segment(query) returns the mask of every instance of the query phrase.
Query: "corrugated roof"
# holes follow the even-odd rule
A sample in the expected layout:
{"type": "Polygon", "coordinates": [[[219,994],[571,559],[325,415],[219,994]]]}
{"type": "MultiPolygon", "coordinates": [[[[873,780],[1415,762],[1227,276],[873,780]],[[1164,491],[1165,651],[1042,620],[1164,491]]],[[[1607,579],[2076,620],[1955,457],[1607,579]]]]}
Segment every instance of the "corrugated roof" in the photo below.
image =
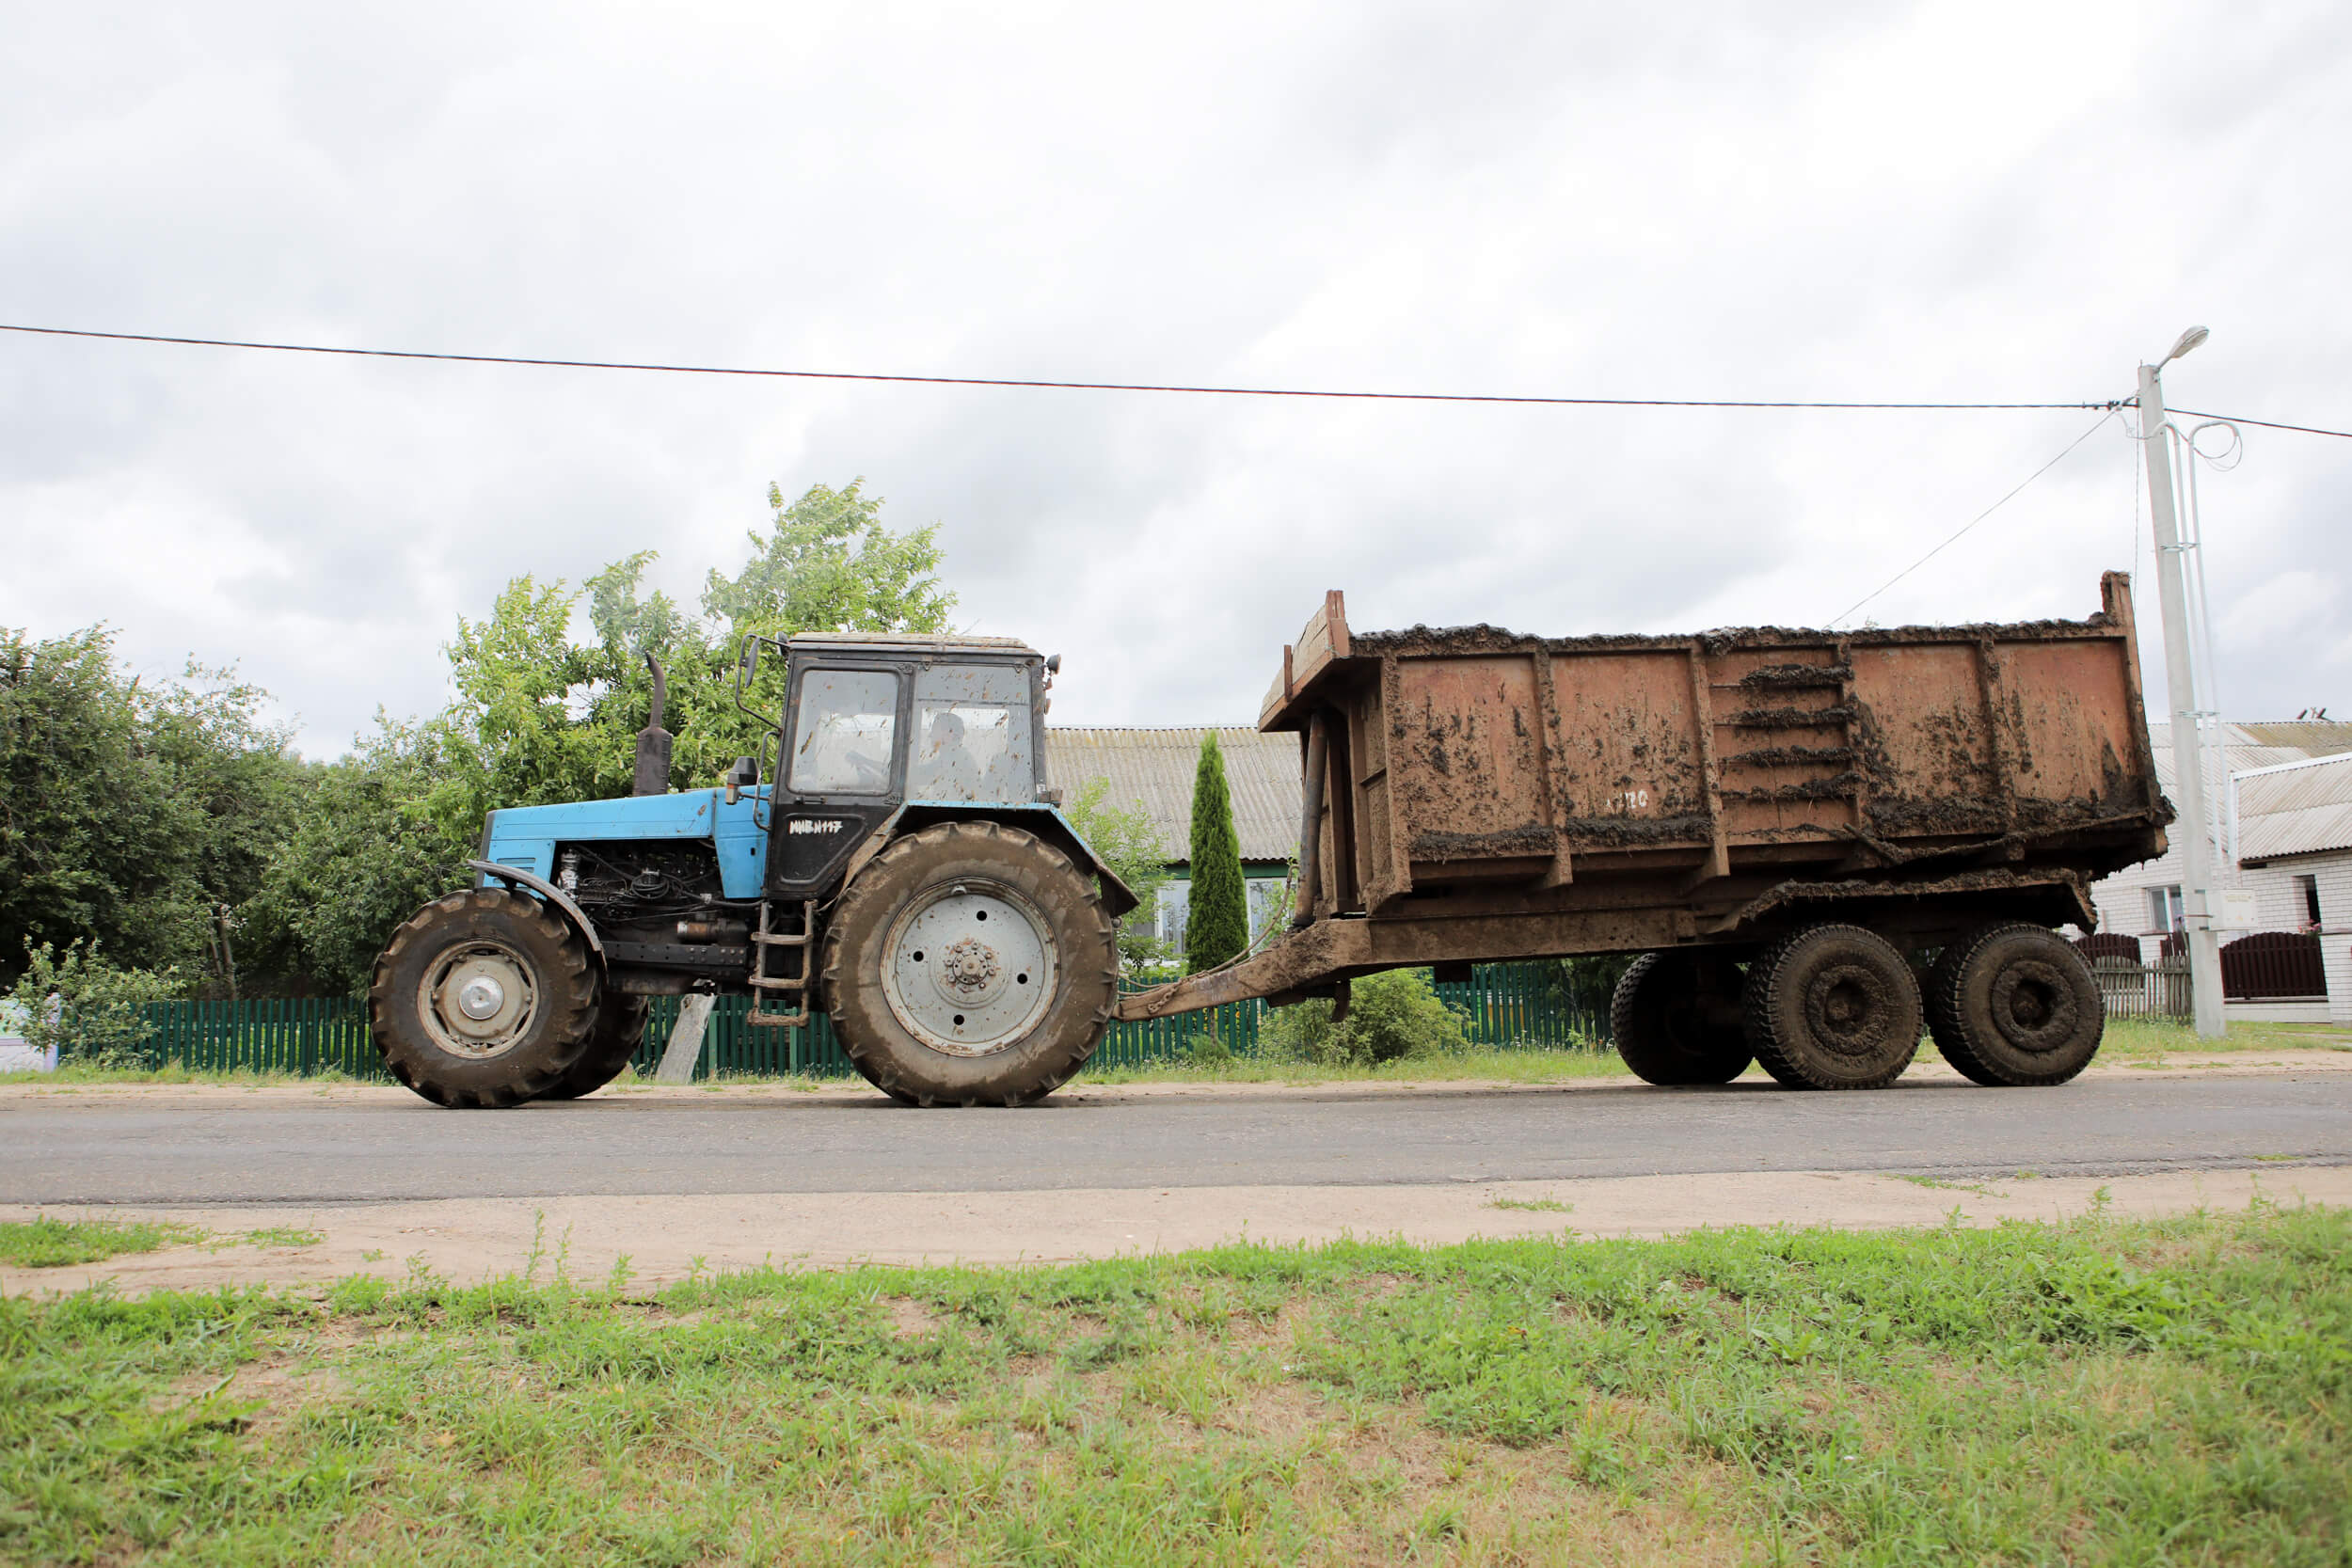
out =
{"type": "MultiPolygon", "coordinates": [[[[2224,772],[2242,772],[2253,768],[2352,752],[2352,722],[2304,721],[2230,723],[2220,726],[2220,745],[2207,753],[2208,777],[2217,791],[2224,772]]],[[[2152,720],[2150,734],[2160,786],[2169,795],[2173,787],[2169,722],[2152,720]]]]}
{"type": "MultiPolygon", "coordinates": [[[[1048,726],[1045,746],[1049,780],[1072,800],[1089,779],[1107,779],[1104,803],[1124,810],[1140,805],[1152,824],[1163,853],[1171,864],[1188,862],[1192,794],[1205,728],[1097,728],[1048,726]]],[[[1287,734],[1266,735],[1247,727],[1217,727],[1243,859],[1252,861],[1283,861],[1295,853],[1299,827],[1301,763],[1298,736],[1287,734]]]]}
{"type": "Polygon", "coordinates": [[[2352,755],[2340,754],[2281,770],[2238,779],[2239,860],[2246,862],[2352,847],[2352,755]]]}

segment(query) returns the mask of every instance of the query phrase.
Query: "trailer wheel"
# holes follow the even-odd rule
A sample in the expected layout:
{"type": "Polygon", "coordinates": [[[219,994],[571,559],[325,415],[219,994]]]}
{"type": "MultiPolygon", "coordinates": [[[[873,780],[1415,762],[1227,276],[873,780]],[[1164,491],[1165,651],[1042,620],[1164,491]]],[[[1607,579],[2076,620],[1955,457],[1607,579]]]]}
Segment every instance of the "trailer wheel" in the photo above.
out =
{"type": "Polygon", "coordinates": [[[955,822],[930,827],[888,846],[850,884],[833,913],[822,948],[821,972],[835,1030],[860,1071],[886,1094],[920,1105],[1016,1105],[1032,1102],[1059,1086],[1089,1059],[1107,1029],[1117,984],[1116,931],[1092,881],[1054,847],[1025,832],[990,822],[955,822]]]}
{"type": "Polygon", "coordinates": [[[1825,923],[1797,932],[1773,944],[1750,967],[1743,1002],[1749,1041],[1758,1061],[1772,1077],[1787,1086],[1823,1089],[1875,1089],[1891,1084],[1914,1059],[1923,1028],[1919,985],[1902,954],[1884,939],[1860,927],[1825,923]]]}
{"type": "Polygon", "coordinates": [[[1660,952],[1642,955],[1625,971],[1613,993],[1610,1019],[1616,1049],[1629,1069],[1648,1084],[1663,1086],[1721,1085],[1740,1076],[1754,1057],[1744,1035],[1740,1002],[1740,976],[1730,963],[1717,956],[1680,952],[1660,952]]]}
{"type": "Polygon", "coordinates": [[[388,1069],[399,1081],[427,1100],[451,1107],[505,1108],[545,1094],[559,1084],[589,1047],[598,1000],[599,981],[583,941],[561,918],[527,894],[478,887],[430,903],[398,928],[376,966],[371,991],[371,1031],[388,1069]]]}
{"type": "Polygon", "coordinates": [[[543,1101],[561,1101],[581,1098],[611,1083],[628,1065],[642,1043],[649,1013],[649,1000],[642,996],[607,993],[598,1009],[586,1050],[553,1087],[535,1097],[543,1101]]]}
{"type": "Polygon", "coordinates": [[[2010,923],[1984,928],[1944,949],[1928,980],[1928,1021],[1938,1050],[1953,1068],[1979,1085],[1990,1086],[2045,1086],[2065,1083],[2083,1071],[2100,1048],[2104,1028],[2104,1004],[2095,977],[2076,948],[2044,926],[2010,923]]]}

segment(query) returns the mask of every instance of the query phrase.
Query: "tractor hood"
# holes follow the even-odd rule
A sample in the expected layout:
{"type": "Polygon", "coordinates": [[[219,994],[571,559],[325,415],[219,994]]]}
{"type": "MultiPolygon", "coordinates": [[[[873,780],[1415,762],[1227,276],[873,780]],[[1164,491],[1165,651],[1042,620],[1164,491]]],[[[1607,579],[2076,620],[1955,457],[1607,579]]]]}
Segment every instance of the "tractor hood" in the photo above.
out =
{"type": "Polygon", "coordinates": [[[703,839],[713,841],[725,897],[758,898],[765,863],[766,786],[746,792],[731,806],[722,789],[501,809],[487,815],[482,859],[553,880],[556,844],[569,842],[703,839]]]}

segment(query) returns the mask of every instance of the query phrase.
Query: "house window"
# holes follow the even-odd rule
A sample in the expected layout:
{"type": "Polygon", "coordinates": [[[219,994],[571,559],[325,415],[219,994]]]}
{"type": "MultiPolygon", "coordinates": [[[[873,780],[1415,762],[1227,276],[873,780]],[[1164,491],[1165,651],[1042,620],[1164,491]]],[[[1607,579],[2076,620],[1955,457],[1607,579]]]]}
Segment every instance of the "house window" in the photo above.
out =
{"type": "MultiPolygon", "coordinates": [[[[1291,909],[1290,882],[1282,879],[1251,879],[1245,881],[1246,910],[1252,942],[1277,921],[1285,917],[1291,909]]],[[[1158,940],[1180,952],[1185,938],[1189,909],[1190,882],[1173,880],[1161,884],[1157,890],[1155,934],[1158,940]]]]}
{"type": "Polygon", "coordinates": [[[2294,879],[2300,897],[2304,917],[2309,928],[2317,929],[2323,922],[2316,875],[2298,875],[2294,879]]]}
{"type": "Polygon", "coordinates": [[[1189,884],[1181,880],[1162,883],[1157,890],[1156,938],[1174,951],[1181,951],[1184,937],[1188,911],[1189,884]]]}
{"type": "Polygon", "coordinates": [[[2179,885],[2148,888],[2151,929],[2161,934],[2184,929],[2184,907],[2182,891],[2179,885]]]}

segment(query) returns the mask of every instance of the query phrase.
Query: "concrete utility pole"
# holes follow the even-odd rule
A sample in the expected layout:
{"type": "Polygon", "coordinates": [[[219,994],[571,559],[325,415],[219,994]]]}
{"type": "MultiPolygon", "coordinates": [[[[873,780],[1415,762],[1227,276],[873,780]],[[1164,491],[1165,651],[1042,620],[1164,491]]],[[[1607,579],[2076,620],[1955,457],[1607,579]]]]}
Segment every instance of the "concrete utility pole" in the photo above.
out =
{"type": "Polygon", "coordinates": [[[2202,343],[2209,334],[2203,326],[2193,326],[2183,333],[2163,360],[2137,369],[2141,434],[2149,477],[2164,635],[2176,798],[2182,811],[2174,832],[2185,832],[2183,900],[2195,1027],[2198,1036],[2214,1039],[2226,1034],[2223,992],[2212,896],[2213,857],[2203,764],[2203,743],[2196,702],[2184,546],[2180,539],[2171,467],[2164,437],[2167,418],[2160,383],[2161,368],[2202,343]]]}

